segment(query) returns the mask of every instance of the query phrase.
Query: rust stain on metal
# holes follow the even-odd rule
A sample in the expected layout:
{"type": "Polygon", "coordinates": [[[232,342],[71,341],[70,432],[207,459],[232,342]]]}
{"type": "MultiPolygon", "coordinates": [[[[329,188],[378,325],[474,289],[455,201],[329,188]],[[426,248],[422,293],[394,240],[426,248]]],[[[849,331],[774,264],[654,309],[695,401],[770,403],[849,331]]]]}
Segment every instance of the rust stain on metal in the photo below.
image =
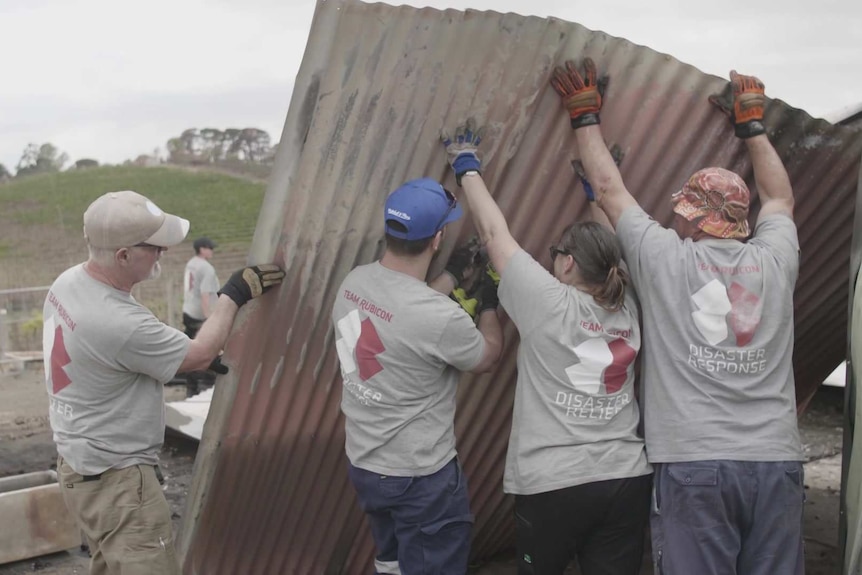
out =
{"type": "MultiPolygon", "coordinates": [[[[644,47],[564,21],[489,12],[419,9],[341,0],[319,1],[255,237],[251,256],[272,258],[286,265],[285,286],[261,300],[229,342],[226,352],[234,370],[222,380],[204,433],[180,543],[186,574],[367,573],[375,550],[347,479],[339,368],[331,336],[330,311],[338,285],[349,270],[380,255],[382,233],[381,209],[387,193],[411,177],[432,176],[455,190],[437,131],[474,115],[490,128],[484,144],[484,175],[515,236],[526,250],[540,257],[567,224],[585,217],[588,211],[570,162],[578,157],[574,136],[548,80],[552,67],[566,58],[590,56],[612,77],[602,115],[604,136],[624,150],[623,179],[645,209],[663,224],[671,221],[670,197],[696,169],[713,164],[738,171],[755,190],[750,161],[726,120],[707,103],[707,96],[726,88],[727,82],[644,47]]],[[[765,123],[793,181],[802,258],[796,294],[795,359],[798,405],[803,408],[825,376],[845,357],[850,247],[862,143],[862,132],[830,124],[771,99],[765,123]]],[[[492,374],[461,377],[456,425],[459,453],[469,479],[475,522],[473,559],[487,558],[513,544],[512,499],[502,493],[502,474],[511,421],[517,332],[507,321],[504,358],[492,374]]],[[[431,274],[437,273],[456,242],[473,234],[469,216],[454,224],[431,274]]]]}

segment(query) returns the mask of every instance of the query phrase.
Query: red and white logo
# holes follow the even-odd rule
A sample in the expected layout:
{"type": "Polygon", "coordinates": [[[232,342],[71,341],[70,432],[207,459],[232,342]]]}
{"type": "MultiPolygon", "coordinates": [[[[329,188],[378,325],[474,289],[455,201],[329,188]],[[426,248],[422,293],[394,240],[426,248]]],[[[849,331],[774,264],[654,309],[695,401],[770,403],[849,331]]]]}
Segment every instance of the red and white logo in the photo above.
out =
{"type": "Polygon", "coordinates": [[[623,386],[628,376],[629,369],[636,357],[636,351],[628,345],[624,339],[618,338],[608,343],[602,338],[596,337],[589,339],[573,348],[581,361],[577,364],[570,366],[565,370],[571,384],[579,392],[590,395],[611,395],[617,393],[623,386]]]}
{"type": "Polygon", "coordinates": [[[761,298],[737,282],[733,282],[728,289],[719,279],[714,279],[691,296],[697,310],[691,314],[696,327],[710,345],[716,345],[726,340],[732,330],[738,346],[744,347],[752,340],[760,321],[762,310],[761,298]]]}
{"type": "Polygon", "coordinates": [[[71,359],[66,350],[62,326],[55,324],[53,315],[45,321],[43,327],[43,353],[45,358],[44,365],[46,381],[50,386],[53,394],[57,394],[73,382],[65,371],[65,366],[71,363],[71,359]]]}
{"type": "Polygon", "coordinates": [[[360,315],[357,310],[353,310],[336,323],[340,337],[335,343],[343,374],[358,372],[360,379],[366,381],[384,369],[375,357],[386,350],[370,318],[365,319],[360,321],[360,315]]]}

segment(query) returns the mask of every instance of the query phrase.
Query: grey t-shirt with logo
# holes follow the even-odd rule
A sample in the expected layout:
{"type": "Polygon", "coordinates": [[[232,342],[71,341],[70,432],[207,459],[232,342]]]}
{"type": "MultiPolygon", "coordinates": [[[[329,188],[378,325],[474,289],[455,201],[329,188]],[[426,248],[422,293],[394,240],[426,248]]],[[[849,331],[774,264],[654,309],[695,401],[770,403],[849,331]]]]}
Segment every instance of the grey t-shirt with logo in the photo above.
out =
{"type": "Polygon", "coordinates": [[[95,475],[111,468],[123,468],[138,464],[155,464],[164,438],[164,405],[163,384],[172,379],[186,355],[190,341],[183,333],[161,322],[129,293],[95,280],[79,264],[61,274],[51,287],[43,308],[44,329],[43,340],[44,363],[52,429],[58,452],[76,472],[85,475],[95,475]]]}
{"type": "Polygon", "coordinates": [[[220,288],[219,282],[214,268],[207,260],[196,255],[187,262],[184,273],[184,293],[183,312],[193,318],[201,320],[205,319],[201,301],[203,293],[212,298],[210,309],[213,309],[215,302],[215,295],[220,288]]]}
{"type": "Polygon", "coordinates": [[[644,345],[645,433],[650,462],[676,462],[719,459],[754,461],[803,460],[797,422],[792,354],[794,337],[793,293],[799,267],[799,247],[795,223],[784,214],[759,218],[752,238],[746,242],[725,239],[681,240],[676,232],[662,227],[636,205],[623,212],[616,230],[642,304],[644,319],[644,345]]]}
{"type": "Polygon", "coordinates": [[[456,303],[418,279],[389,269],[376,262],[352,269],[338,290],[332,313],[338,355],[343,378],[342,409],[346,419],[346,454],[354,466],[380,474],[399,476],[424,476],[438,471],[456,455],[454,429],[455,400],[459,371],[476,368],[484,353],[484,339],[469,316],[456,303]]]}
{"type": "Polygon", "coordinates": [[[500,302],[517,327],[521,337],[517,358],[518,374],[513,417],[504,478],[504,492],[518,494],[535,494],[596,481],[641,476],[651,472],[645,453],[643,439],[638,436],[639,411],[634,392],[634,363],[640,344],[636,297],[628,288],[624,308],[613,313],[597,305],[592,296],[559,281],[522,250],[517,250],[503,272],[499,288],[500,302]]]}

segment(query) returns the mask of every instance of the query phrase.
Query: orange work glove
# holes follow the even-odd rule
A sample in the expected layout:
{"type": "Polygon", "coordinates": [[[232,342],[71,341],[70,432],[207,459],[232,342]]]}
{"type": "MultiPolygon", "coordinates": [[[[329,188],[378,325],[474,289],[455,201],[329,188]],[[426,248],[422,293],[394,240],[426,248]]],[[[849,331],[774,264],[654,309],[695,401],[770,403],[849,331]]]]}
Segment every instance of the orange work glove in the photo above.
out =
{"type": "Polygon", "coordinates": [[[744,140],[767,132],[762,122],[764,114],[765,97],[764,90],[764,84],[757,78],[753,76],[740,75],[733,69],[730,73],[732,95],[732,108],[717,95],[710,96],[709,101],[728,115],[734,127],[736,136],[744,140]]]}
{"type": "Polygon", "coordinates": [[[585,76],[580,75],[573,60],[565,61],[565,68],[558,66],[554,69],[550,82],[555,91],[560,95],[563,104],[569,113],[572,127],[576,129],[584,126],[600,124],[599,113],[602,106],[602,99],[608,76],[603,77],[597,81],[597,74],[595,64],[591,58],[584,58],[583,63],[585,76]]]}

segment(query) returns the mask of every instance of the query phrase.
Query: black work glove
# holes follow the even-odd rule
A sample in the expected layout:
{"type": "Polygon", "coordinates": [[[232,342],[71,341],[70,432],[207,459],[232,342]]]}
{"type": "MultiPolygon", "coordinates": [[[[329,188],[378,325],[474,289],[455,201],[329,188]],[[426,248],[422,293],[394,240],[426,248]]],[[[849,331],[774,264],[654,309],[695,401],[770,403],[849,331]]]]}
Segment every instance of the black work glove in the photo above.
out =
{"type": "Polygon", "coordinates": [[[229,368],[221,362],[221,355],[218,355],[210,364],[207,369],[215,373],[220,375],[224,375],[229,372],[229,368]]]}
{"type": "Polygon", "coordinates": [[[444,269],[447,273],[451,275],[455,283],[455,289],[463,283],[466,271],[473,266],[475,256],[478,250],[478,241],[471,240],[453,251],[444,269]]]}
{"type": "Polygon", "coordinates": [[[240,307],[250,300],[259,296],[272,287],[281,283],[285,275],[284,271],[279,266],[272,264],[263,264],[256,266],[247,267],[234,272],[218,292],[218,295],[224,294],[229,297],[240,307]]]}
{"type": "Polygon", "coordinates": [[[477,317],[483,312],[490,310],[496,310],[499,305],[498,293],[497,293],[500,277],[496,272],[489,262],[480,280],[480,284],[478,289],[479,301],[476,312],[477,317]]]}

